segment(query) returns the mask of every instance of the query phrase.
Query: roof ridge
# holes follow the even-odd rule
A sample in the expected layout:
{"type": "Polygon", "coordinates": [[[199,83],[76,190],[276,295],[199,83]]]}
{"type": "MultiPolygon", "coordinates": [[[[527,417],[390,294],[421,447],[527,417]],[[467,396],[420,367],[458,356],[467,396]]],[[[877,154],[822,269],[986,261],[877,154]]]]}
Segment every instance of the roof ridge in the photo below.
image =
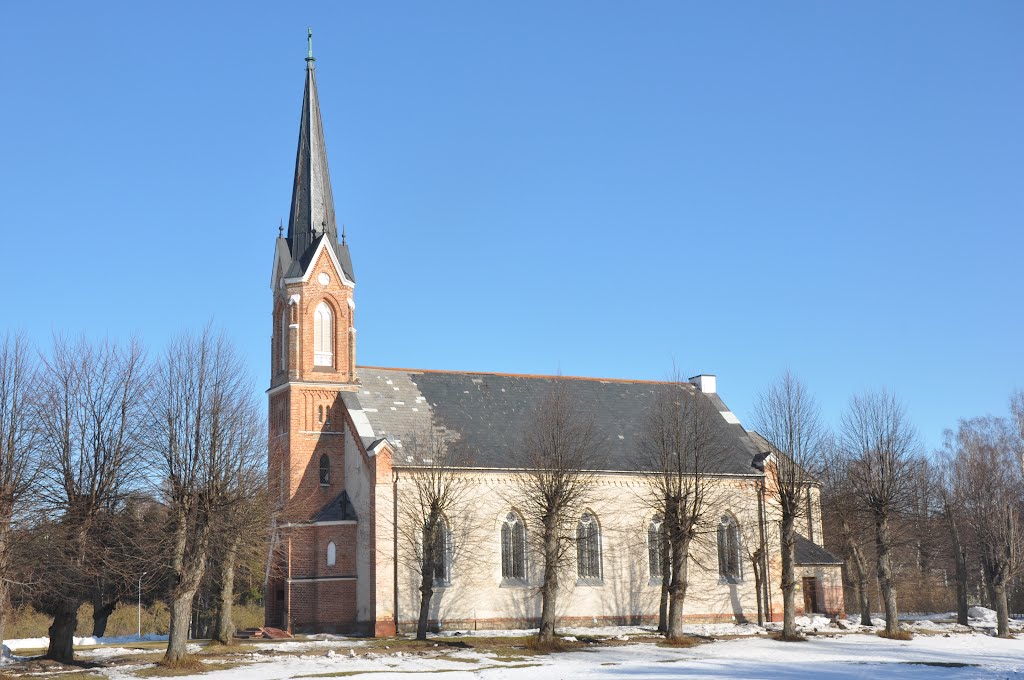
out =
{"type": "Polygon", "coordinates": [[[638,384],[657,384],[661,385],[680,384],[690,384],[685,382],[677,383],[676,381],[614,378],[541,374],[510,373],[493,371],[480,371],[437,369],[428,369],[408,367],[394,367],[363,365],[357,365],[357,369],[383,370],[385,371],[472,375],[487,375],[505,377],[551,379],[560,379],[599,382],[638,384]]]}

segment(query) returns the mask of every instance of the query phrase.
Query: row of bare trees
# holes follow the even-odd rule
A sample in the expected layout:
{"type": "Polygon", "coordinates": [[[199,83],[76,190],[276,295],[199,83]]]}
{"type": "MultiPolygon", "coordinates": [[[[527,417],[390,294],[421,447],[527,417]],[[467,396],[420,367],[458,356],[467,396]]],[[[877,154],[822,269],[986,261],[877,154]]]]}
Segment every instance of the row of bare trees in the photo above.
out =
{"type": "Polygon", "coordinates": [[[947,431],[943,450],[924,456],[902,405],[893,395],[883,392],[854,397],[842,417],[837,435],[822,450],[822,505],[829,548],[844,558],[849,601],[865,625],[871,622],[872,598],[878,597],[885,612],[887,633],[898,632],[897,589],[910,597],[914,607],[926,610],[955,606],[958,622],[967,625],[969,602],[989,604],[997,611],[997,634],[1008,635],[1009,594],[1024,569],[1024,527],[1020,526],[1024,502],[1024,439],[1020,425],[1023,399],[1019,393],[1011,400],[1009,416],[962,419],[956,431],[947,431]]]}
{"type": "Polygon", "coordinates": [[[91,600],[94,613],[93,634],[102,635],[113,608],[143,586],[163,590],[170,604],[171,626],[166,661],[175,662],[185,654],[193,601],[209,563],[219,567],[212,580],[220,594],[215,638],[230,640],[234,565],[245,542],[261,542],[266,524],[263,497],[265,430],[252,382],[227,338],[208,329],[179,337],[157,358],[150,360],[139,341],[121,343],[56,337],[47,352],[37,353],[24,337],[9,335],[0,340],[0,641],[14,596],[52,617],[47,656],[64,663],[72,660],[79,608],[91,600]],[[214,534],[228,537],[223,541],[210,541],[214,534]]]}
{"type": "Polygon", "coordinates": [[[1009,613],[1008,590],[1024,568],[1024,438],[1021,426],[1024,395],[1019,394],[1011,399],[1011,417],[987,416],[961,420],[956,431],[947,432],[945,447],[935,468],[933,486],[937,497],[930,512],[944,519],[949,536],[948,549],[954,555],[958,621],[966,624],[968,600],[968,560],[977,561],[987,597],[997,614],[997,633],[1005,638],[1009,632],[1009,613]]]}

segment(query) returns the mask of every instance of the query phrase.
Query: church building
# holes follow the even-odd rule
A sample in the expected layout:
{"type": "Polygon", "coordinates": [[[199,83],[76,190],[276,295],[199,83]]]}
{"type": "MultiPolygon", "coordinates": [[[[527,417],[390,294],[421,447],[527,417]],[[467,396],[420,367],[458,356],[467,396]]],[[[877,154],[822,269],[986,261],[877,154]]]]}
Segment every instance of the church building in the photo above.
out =
{"type": "MultiPolygon", "coordinates": [[[[346,234],[338,230],[317,91],[315,58],[308,52],[289,222],[273,247],[268,486],[276,508],[265,598],[265,624],[294,631],[389,635],[415,628],[420,598],[415,547],[417,528],[408,504],[414,503],[417,468],[431,462],[411,443],[423,432],[441,429],[473,455],[462,472],[473,500],[445,519],[445,530],[453,537],[472,529],[473,540],[460,552],[449,539],[435,571],[430,621],[438,629],[536,627],[540,614],[540,565],[529,538],[537,530],[516,500],[513,454],[543,398],[557,383],[596,425],[605,444],[588,465],[594,482],[591,503],[575,518],[573,579],[561,579],[559,622],[576,625],[657,623],[661,589],[660,518],[644,498],[650,483],[634,462],[647,411],[668,388],[715,414],[713,429],[725,451],[713,473],[721,491],[713,512],[718,528],[692,550],[685,618],[694,621],[757,621],[758,592],[752,575],[750,547],[760,536],[768,545],[761,596],[768,620],[781,620],[779,529],[776,509],[765,493],[767,442],[745,429],[720,396],[715,375],[699,375],[684,383],[357,366],[355,274],[346,234]]],[[[799,599],[804,611],[837,616],[844,610],[839,561],[824,550],[818,489],[812,484],[797,547],[799,599]]]]}

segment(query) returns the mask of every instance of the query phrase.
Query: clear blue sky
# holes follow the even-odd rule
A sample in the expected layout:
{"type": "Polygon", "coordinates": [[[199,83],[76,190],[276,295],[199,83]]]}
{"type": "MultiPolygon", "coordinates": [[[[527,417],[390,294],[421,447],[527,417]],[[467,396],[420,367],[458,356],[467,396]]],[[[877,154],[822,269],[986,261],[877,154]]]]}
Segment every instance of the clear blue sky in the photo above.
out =
{"type": "Polygon", "coordinates": [[[1,326],[24,329],[43,343],[54,328],[120,337],[137,332],[156,350],[174,333],[213,320],[232,334],[263,388],[268,378],[271,256],[279,219],[287,219],[303,82],[306,26],[312,26],[338,220],[347,224],[357,277],[358,361],[363,364],[660,379],[677,363],[684,372],[714,372],[726,403],[748,421],[756,394],[787,366],[806,379],[833,420],[853,392],[884,385],[902,395],[929,449],[959,417],[1003,412],[1010,391],[1024,386],[1022,247],[1024,243],[1024,2],[693,3],[673,2],[411,2],[5,3],[0,12],[0,222],[3,240],[1,326]]]}

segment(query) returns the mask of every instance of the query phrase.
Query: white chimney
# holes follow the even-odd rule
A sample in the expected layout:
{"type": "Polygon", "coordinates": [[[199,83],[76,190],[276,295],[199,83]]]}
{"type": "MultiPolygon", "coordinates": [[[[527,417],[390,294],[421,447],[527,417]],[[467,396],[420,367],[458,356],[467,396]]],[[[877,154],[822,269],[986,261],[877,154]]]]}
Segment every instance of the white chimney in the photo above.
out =
{"type": "Polygon", "coordinates": [[[709,394],[714,394],[717,390],[717,379],[715,375],[703,374],[689,378],[689,382],[695,385],[702,393],[709,394]]]}

